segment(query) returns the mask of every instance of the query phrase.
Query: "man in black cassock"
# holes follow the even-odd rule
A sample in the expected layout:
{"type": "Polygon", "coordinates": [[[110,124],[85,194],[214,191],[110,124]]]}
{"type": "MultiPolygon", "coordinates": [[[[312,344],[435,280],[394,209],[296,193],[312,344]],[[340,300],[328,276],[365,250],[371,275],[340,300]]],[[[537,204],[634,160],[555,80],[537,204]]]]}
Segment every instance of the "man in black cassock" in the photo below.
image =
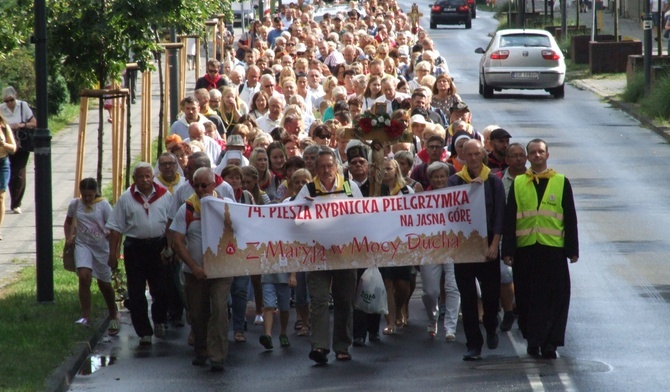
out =
{"type": "Polygon", "coordinates": [[[567,258],[572,263],[577,262],[579,257],[577,219],[572,190],[568,179],[548,168],[547,163],[549,156],[547,143],[542,140],[534,139],[528,143],[527,149],[530,168],[524,175],[517,176],[508,196],[502,242],[502,255],[505,263],[513,266],[515,296],[518,313],[518,325],[527,343],[527,354],[552,359],[556,358],[556,348],[563,346],[568,316],[570,296],[570,279],[567,258]]]}

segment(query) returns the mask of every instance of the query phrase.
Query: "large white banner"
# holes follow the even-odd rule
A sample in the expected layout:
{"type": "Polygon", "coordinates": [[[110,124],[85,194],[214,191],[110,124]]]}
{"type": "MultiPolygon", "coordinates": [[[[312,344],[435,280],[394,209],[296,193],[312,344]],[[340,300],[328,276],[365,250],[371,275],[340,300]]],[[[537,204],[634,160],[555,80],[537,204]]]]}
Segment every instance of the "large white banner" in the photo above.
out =
{"type": "Polygon", "coordinates": [[[484,188],[480,183],[414,194],[373,198],[317,198],[313,201],[302,201],[264,206],[257,206],[226,202],[212,197],[202,198],[203,249],[206,273],[210,277],[221,277],[288,272],[393,266],[485,261],[485,253],[487,245],[484,188]]]}

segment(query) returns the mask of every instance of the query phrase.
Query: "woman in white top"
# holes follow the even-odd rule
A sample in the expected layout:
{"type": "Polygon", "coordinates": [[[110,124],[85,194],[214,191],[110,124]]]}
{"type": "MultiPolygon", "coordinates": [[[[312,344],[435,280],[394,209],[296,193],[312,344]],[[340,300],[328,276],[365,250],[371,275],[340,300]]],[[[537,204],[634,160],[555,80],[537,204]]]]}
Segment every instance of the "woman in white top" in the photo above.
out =
{"type": "Polygon", "coordinates": [[[110,248],[108,240],[109,230],[105,227],[112,210],[110,203],[98,194],[98,186],[96,180],[92,178],[86,178],[81,181],[79,187],[81,198],[72,200],[68,208],[67,215],[64,225],[66,240],[68,244],[75,243],[75,260],[79,282],[79,295],[82,317],[76,323],[86,326],[90,323],[91,311],[91,292],[90,288],[93,276],[97,279],[98,286],[106,303],[109,314],[108,334],[113,336],[118,334],[120,329],[120,323],[116,306],[114,290],[111,284],[112,270],[108,264],[110,248]],[[76,234],[72,234],[72,226],[76,217],[76,234]]]}
{"type": "MultiPolygon", "coordinates": [[[[16,90],[10,86],[2,90],[2,96],[3,102],[0,106],[0,112],[4,117],[6,122],[17,136],[19,131],[25,131],[27,135],[32,134],[32,130],[37,126],[36,120],[30,107],[27,102],[18,99],[16,90]]],[[[22,201],[25,193],[26,183],[26,168],[30,153],[25,148],[21,148],[21,140],[16,140],[17,146],[17,151],[10,158],[11,173],[8,187],[11,199],[11,209],[16,214],[20,214],[22,201]]]]}
{"type": "MultiPolygon", "coordinates": [[[[4,204],[6,189],[7,191],[10,175],[10,166],[9,155],[14,154],[16,150],[16,144],[11,130],[1,113],[0,116],[0,231],[4,220],[5,210],[4,204]]],[[[1,231],[0,232],[0,240],[3,239],[1,231]]]]}

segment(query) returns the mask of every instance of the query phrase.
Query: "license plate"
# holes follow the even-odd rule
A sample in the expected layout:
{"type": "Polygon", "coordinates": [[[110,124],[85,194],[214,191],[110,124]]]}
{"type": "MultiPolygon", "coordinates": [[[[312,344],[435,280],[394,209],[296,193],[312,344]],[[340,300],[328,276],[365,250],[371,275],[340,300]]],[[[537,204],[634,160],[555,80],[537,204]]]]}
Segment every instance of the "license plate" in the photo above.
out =
{"type": "Polygon", "coordinates": [[[454,11],[457,9],[453,7],[448,7],[444,9],[447,11],[454,11]]]}
{"type": "Polygon", "coordinates": [[[539,73],[537,72],[512,72],[512,78],[515,79],[539,79],[539,73]]]}

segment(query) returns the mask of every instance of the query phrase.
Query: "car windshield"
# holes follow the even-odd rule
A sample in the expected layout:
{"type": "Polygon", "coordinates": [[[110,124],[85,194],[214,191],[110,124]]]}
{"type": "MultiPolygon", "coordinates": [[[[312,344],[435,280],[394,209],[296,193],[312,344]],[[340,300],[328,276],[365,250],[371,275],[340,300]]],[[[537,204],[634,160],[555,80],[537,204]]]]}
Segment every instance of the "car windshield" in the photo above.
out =
{"type": "Polygon", "coordinates": [[[544,35],[520,34],[511,34],[502,36],[500,40],[500,47],[550,47],[551,43],[549,37],[544,35]]]}
{"type": "Polygon", "coordinates": [[[445,1],[442,1],[438,4],[443,7],[457,7],[464,4],[464,1],[462,0],[449,0],[445,1]]]}

